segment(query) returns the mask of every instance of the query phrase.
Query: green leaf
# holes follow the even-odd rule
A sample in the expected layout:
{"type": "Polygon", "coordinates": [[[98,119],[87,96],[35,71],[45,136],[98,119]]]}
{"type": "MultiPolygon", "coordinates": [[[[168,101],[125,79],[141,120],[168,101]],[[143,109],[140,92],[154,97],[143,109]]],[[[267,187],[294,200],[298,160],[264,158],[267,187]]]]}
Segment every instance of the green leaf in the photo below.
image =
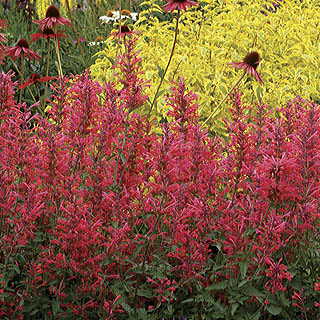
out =
{"type": "Polygon", "coordinates": [[[156,66],[158,70],[158,74],[161,79],[163,78],[164,74],[164,69],[157,65],[158,66],[156,66]]]}
{"type": "Polygon", "coordinates": [[[249,286],[243,289],[243,293],[248,296],[259,297],[265,296],[264,295],[264,293],[253,287],[251,286],[249,286]]]}
{"type": "Polygon", "coordinates": [[[53,315],[55,315],[59,312],[60,308],[59,302],[56,300],[54,300],[52,304],[52,309],[53,315]]]}
{"type": "Polygon", "coordinates": [[[248,263],[245,261],[243,261],[239,263],[241,278],[242,279],[244,279],[246,276],[248,267],[248,263]]]}
{"type": "Polygon", "coordinates": [[[39,311],[39,309],[35,309],[28,315],[32,316],[38,313],[39,311]]]}
{"type": "Polygon", "coordinates": [[[20,269],[18,265],[14,264],[13,267],[14,271],[18,274],[20,274],[20,269]]]}
{"type": "Polygon", "coordinates": [[[225,308],[220,302],[216,301],[212,303],[214,304],[214,305],[217,311],[217,312],[224,313],[225,313],[226,309],[225,311],[225,308]]]}
{"type": "Polygon", "coordinates": [[[120,158],[122,162],[122,164],[125,164],[127,160],[126,159],[125,155],[120,151],[119,152],[120,158]]]}
{"type": "Polygon", "coordinates": [[[107,55],[107,58],[113,66],[114,64],[115,66],[115,61],[112,57],[108,57],[107,55]]]}
{"type": "Polygon", "coordinates": [[[123,302],[122,302],[120,303],[119,303],[127,313],[131,314],[134,310],[134,309],[130,307],[127,303],[123,302]]]}
{"type": "Polygon", "coordinates": [[[223,281],[218,283],[213,284],[206,288],[206,289],[210,291],[211,290],[222,290],[226,289],[228,283],[227,281],[223,281]]]}
{"type": "Polygon", "coordinates": [[[152,291],[147,289],[140,289],[137,291],[137,295],[140,296],[148,298],[152,298],[153,296],[152,291]]]}
{"type": "Polygon", "coordinates": [[[189,298],[187,299],[182,301],[181,304],[189,303],[190,302],[194,302],[194,299],[193,298],[189,298]]]}
{"type": "Polygon", "coordinates": [[[280,300],[283,306],[289,307],[290,305],[290,301],[288,300],[283,292],[282,291],[279,295],[280,300]]]}
{"type": "Polygon", "coordinates": [[[268,312],[275,316],[280,314],[282,312],[282,308],[278,306],[274,305],[271,305],[267,306],[267,308],[268,312]]]}
{"type": "Polygon", "coordinates": [[[233,317],[235,313],[239,306],[239,304],[238,303],[234,303],[233,305],[232,303],[231,310],[231,314],[233,317]]]}
{"type": "Polygon", "coordinates": [[[263,93],[263,88],[260,86],[256,88],[256,95],[259,102],[260,103],[262,103],[263,93]]]}
{"type": "Polygon", "coordinates": [[[250,320],[259,320],[261,316],[261,314],[259,310],[253,317],[250,317],[250,320]]]}
{"type": "Polygon", "coordinates": [[[247,283],[248,283],[248,280],[244,279],[246,280],[242,280],[238,285],[238,288],[240,288],[247,283]]]}
{"type": "Polygon", "coordinates": [[[156,96],[155,98],[157,99],[157,98],[163,94],[166,90],[160,90],[156,96]]]}

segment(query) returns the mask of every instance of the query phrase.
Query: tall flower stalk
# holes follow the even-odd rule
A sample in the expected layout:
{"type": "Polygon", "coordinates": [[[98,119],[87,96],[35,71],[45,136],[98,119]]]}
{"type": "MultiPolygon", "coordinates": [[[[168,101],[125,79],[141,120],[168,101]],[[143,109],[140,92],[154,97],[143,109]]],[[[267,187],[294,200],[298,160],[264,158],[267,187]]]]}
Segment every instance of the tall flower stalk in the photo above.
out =
{"type": "Polygon", "coordinates": [[[59,40],[56,38],[54,42],[55,46],[56,55],[57,57],[57,67],[58,75],[61,77],[63,77],[63,75],[61,59],[59,47],[59,40]]]}
{"type": "MultiPolygon", "coordinates": [[[[229,96],[239,85],[242,80],[246,74],[246,72],[245,71],[242,75],[232,87],[221,101],[215,109],[218,109],[226,100],[229,96]]],[[[206,124],[211,118],[214,114],[215,111],[213,111],[206,120],[205,120],[203,124],[206,124]]]]}
{"type": "MultiPolygon", "coordinates": [[[[230,65],[238,69],[240,69],[245,70],[243,74],[239,79],[232,87],[221,101],[216,108],[217,109],[222,105],[233,91],[233,90],[237,88],[244,77],[245,75],[249,75],[255,78],[255,80],[259,82],[259,83],[263,83],[263,81],[260,75],[256,70],[260,62],[260,56],[258,52],[253,51],[249,53],[248,53],[243,60],[244,61],[238,62],[234,62],[230,63],[230,65]]],[[[213,111],[205,121],[203,124],[205,124],[210,120],[213,115],[215,111],[213,111]]]]}
{"type": "MultiPolygon", "coordinates": [[[[7,49],[7,55],[13,60],[19,59],[19,67],[12,61],[16,69],[20,76],[20,80],[22,84],[24,81],[24,74],[25,64],[24,60],[26,59],[33,60],[40,60],[40,56],[29,48],[29,45],[26,39],[20,39],[15,46],[11,47],[7,49]]],[[[19,103],[20,101],[21,103],[23,90],[20,90],[19,97],[19,103]]]]}
{"type": "Polygon", "coordinates": [[[178,13],[176,18],[176,22],[174,38],[173,43],[168,61],[165,69],[162,75],[161,76],[160,82],[157,88],[152,102],[150,108],[149,115],[151,114],[152,110],[157,99],[159,94],[159,91],[161,87],[167,72],[173,56],[177,41],[178,31],[179,22],[180,14],[180,10],[178,10],[178,13]]]}
{"type": "Polygon", "coordinates": [[[56,51],[57,61],[57,67],[58,73],[60,77],[63,77],[62,65],[61,61],[61,57],[60,53],[59,44],[57,29],[58,25],[64,25],[71,26],[71,21],[68,19],[61,17],[59,10],[54,6],[52,5],[47,8],[45,19],[39,20],[34,21],[34,23],[38,24],[42,32],[45,33],[46,30],[52,30],[54,35],[56,34],[57,36],[54,36],[55,50],[56,51]]]}
{"type": "Polygon", "coordinates": [[[161,76],[160,82],[157,88],[153,99],[150,107],[149,114],[150,115],[158,97],[160,89],[165,77],[172,59],[174,52],[176,46],[178,33],[179,21],[181,14],[181,10],[184,11],[189,7],[196,6],[198,5],[198,3],[194,1],[188,0],[167,0],[167,4],[164,7],[165,11],[169,12],[173,12],[174,10],[178,10],[178,12],[176,18],[176,22],[174,38],[171,51],[170,54],[166,67],[162,75],[161,76]]]}

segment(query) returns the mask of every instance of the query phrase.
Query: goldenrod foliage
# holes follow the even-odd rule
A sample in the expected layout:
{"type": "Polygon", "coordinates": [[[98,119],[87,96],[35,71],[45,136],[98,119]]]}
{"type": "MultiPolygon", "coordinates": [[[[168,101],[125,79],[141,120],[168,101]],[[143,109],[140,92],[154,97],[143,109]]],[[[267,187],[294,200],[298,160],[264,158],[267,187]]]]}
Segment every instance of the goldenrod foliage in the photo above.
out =
{"type": "Polygon", "coordinates": [[[39,18],[41,19],[45,18],[47,8],[51,5],[53,4],[53,0],[36,0],[36,12],[39,18]]]}
{"type": "Polygon", "coordinates": [[[70,10],[76,5],[76,1],[74,0],[60,0],[60,5],[61,11],[63,15],[68,15],[69,11],[70,10]]]}
{"type": "MultiPolygon", "coordinates": [[[[178,43],[162,89],[167,90],[172,79],[176,79],[180,76],[184,77],[189,88],[199,95],[200,110],[205,120],[213,110],[215,114],[211,121],[219,121],[227,108],[227,101],[217,111],[215,108],[242,74],[242,70],[233,69],[228,63],[240,61],[249,51],[254,50],[260,53],[262,60],[258,70],[265,82],[262,86],[253,79],[247,76],[240,86],[250,103],[261,102],[277,107],[294,97],[299,95],[305,98],[319,98],[320,87],[320,40],[320,11],[315,9],[319,4],[315,1],[287,1],[274,13],[269,13],[265,17],[261,12],[266,1],[205,0],[206,5],[201,8],[191,9],[183,13],[179,25],[178,43]]],[[[140,34],[138,44],[146,77],[152,84],[147,91],[152,98],[160,80],[159,75],[167,63],[173,41],[175,20],[160,22],[153,13],[164,13],[161,7],[150,1],[146,1],[142,4],[149,7],[140,14],[139,20],[134,27],[140,34]]],[[[112,76],[111,62],[115,57],[119,49],[111,38],[106,41],[105,49],[99,54],[95,64],[91,68],[93,74],[99,81],[109,80],[112,76]]],[[[156,111],[158,115],[166,113],[166,107],[160,102],[156,111]]]]}
{"type": "Polygon", "coordinates": [[[37,14],[39,17],[41,19],[45,17],[46,11],[49,6],[57,3],[59,4],[58,6],[60,10],[62,15],[66,16],[67,15],[69,10],[68,7],[68,5],[71,11],[75,6],[76,8],[77,2],[76,0],[60,0],[57,2],[58,1],[48,0],[36,0],[36,10],[37,14]]]}

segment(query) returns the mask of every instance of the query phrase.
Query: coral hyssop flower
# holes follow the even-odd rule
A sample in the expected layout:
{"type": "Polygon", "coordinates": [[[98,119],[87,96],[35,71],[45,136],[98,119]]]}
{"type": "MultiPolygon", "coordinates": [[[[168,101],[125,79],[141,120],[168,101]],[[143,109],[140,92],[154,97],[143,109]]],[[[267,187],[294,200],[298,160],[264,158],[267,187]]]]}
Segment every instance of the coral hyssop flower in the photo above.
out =
{"type": "Polygon", "coordinates": [[[46,12],[46,16],[44,19],[38,20],[33,21],[34,23],[39,24],[41,30],[43,31],[46,29],[52,29],[57,25],[66,25],[71,26],[71,21],[68,19],[61,17],[60,14],[59,9],[52,5],[50,6],[49,6],[46,12]]]}
{"type": "Polygon", "coordinates": [[[198,3],[194,1],[188,0],[167,0],[167,4],[164,7],[164,9],[168,12],[176,10],[185,10],[189,7],[198,5],[198,3]]]}
{"type": "Polygon", "coordinates": [[[262,83],[263,81],[260,75],[256,70],[260,62],[260,57],[258,53],[254,51],[249,53],[245,56],[245,57],[242,62],[235,62],[229,63],[234,67],[240,69],[242,69],[248,74],[254,77],[257,81],[262,83]]]}

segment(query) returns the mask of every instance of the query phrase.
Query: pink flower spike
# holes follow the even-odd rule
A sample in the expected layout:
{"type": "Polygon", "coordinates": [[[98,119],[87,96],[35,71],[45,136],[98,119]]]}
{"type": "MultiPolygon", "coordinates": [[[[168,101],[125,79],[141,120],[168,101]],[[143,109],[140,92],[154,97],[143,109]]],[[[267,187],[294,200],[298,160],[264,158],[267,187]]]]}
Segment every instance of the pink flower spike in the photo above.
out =
{"type": "Polygon", "coordinates": [[[196,6],[199,4],[197,2],[189,0],[167,0],[167,4],[164,7],[165,11],[170,12],[176,10],[185,10],[189,7],[196,6]]]}
{"type": "Polygon", "coordinates": [[[260,57],[258,53],[254,51],[249,53],[248,53],[245,57],[242,62],[233,62],[229,64],[233,66],[234,67],[240,69],[242,69],[248,74],[255,78],[258,82],[263,83],[263,81],[260,75],[256,70],[260,62],[260,57]]]}

